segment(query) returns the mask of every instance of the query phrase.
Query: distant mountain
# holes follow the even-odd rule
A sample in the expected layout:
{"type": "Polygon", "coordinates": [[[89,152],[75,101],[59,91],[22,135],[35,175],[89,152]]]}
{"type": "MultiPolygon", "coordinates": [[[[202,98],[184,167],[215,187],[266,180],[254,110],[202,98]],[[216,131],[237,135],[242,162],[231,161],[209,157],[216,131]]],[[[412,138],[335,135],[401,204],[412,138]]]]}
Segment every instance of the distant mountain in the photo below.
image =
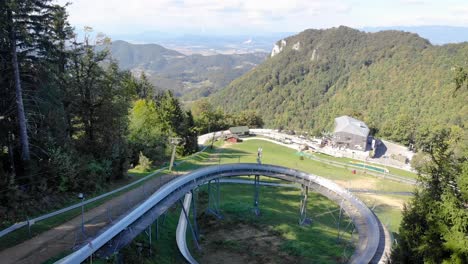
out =
{"type": "Polygon", "coordinates": [[[116,59],[117,59],[121,68],[128,70],[138,67],[148,68],[156,70],[160,69],[166,66],[168,62],[174,59],[182,58],[186,56],[174,50],[167,49],[159,45],[155,44],[145,44],[137,45],[131,44],[127,42],[120,40],[112,42],[110,49],[111,55],[116,59]]]}
{"type": "Polygon", "coordinates": [[[204,34],[185,34],[154,32],[145,32],[143,33],[120,35],[111,35],[111,39],[119,39],[127,41],[131,43],[158,43],[166,47],[183,53],[188,55],[197,53],[205,55],[224,54],[239,54],[259,52],[266,52],[270,51],[274,43],[279,39],[292,35],[293,33],[262,33],[238,35],[204,34]]]}
{"type": "Polygon", "coordinates": [[[468,42],[468,27],[441,26],[396,26],[394,27],[368,27],[361,29],[367,32],[376,32],[384,30],[397,30],[415,33],[422,37],[427,39],[433,44],[442,44],[453,43],[468,42]]]}
{"type": "Polygon", "coordinates": [[[212,102],[228,111],[255,110],[262,115],[267,127],[286,127],[318,133],[324,130],[332,129],[334,118],[341,115],[350,115],[366,121],[369,126],[387,138],[408,143],[416,134],[440,125],[446,126],[453,125],[465,130],[468,125],[468,90],[454,92],[454,67],[461,66],[468,67],[468,43],[433,46],[426,40],[415,34],[398,31],[384,31],[376,33],[368,33],[345,27],[323,30],[308,30],[277,42],[269,59],[209,98],[212,102]]]}
{"type": "Polygon", "coordinates": [[[198,98],[207,96],[227,85],[233,80],[247,72],[266,59],[268,53],[255,53],[243,54],[202,56],[198,54],[190,55],[185,55],[176,51],[168,49],[156,44],[133,44],[123,41],[115,41],[108,47],[113,58],[118,61],[119,65],[122,69],[131,70],[137,77],[141,72],[145,72],[149,79],[158,89],[165,90],[172,90],[176,95],[181,97],[185,100],[193,100],[198,98]]]}

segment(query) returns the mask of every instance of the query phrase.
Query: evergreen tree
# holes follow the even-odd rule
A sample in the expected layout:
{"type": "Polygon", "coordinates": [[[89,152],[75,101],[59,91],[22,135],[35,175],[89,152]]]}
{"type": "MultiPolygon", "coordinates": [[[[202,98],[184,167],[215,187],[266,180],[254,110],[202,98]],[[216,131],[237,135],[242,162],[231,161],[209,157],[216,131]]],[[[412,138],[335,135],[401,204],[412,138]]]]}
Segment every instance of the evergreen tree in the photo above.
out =
{"type": "Polygon", "coordinates": [[[455,155],[449,143],[452,141],[452,136],[447,128],[430,134],[427,145],[422,146],[432,159],[421,168],[420,175],[421,189],[416,192],[414,197],[408,205],[403,209],[403,219],[400,227],[398,243],[392,254],[392,263],[468,263],[468,258],[468,219],[468,198],[467,191],[468,175],[467,171],[468,165],[466,148],[462,156],[455,155]]]}

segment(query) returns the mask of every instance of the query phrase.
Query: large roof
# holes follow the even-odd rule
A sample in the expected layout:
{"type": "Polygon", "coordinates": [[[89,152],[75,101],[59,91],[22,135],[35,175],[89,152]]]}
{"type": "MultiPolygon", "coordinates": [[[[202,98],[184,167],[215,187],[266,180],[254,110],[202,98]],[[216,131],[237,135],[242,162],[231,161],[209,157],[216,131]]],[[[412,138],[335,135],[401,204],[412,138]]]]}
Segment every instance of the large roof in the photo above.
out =
{"type": "Polygon", "coordinates": [[[366,124],[362,121],[353,118],[348,116],[340,116],[342,117],[335,118],[335,126],[334,133],[341,132],[345,132],[356,135],[367,137],[369,133],[369,129],[366,124]]]}
{"type": "Polygon", "coordinates": [[[229,128],[229,131],[232,133],[247,133],[249,132],[249,128],[246,126],[239,126],[237,127],[233,127],[229,128]]]}

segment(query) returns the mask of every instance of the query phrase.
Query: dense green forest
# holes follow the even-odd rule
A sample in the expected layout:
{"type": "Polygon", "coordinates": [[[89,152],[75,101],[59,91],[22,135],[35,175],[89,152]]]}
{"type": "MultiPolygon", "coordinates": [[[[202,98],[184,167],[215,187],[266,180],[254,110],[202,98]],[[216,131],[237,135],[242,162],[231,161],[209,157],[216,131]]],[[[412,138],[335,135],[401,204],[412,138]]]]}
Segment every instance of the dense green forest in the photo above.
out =
{"type": "MultiPolygon", "coordinates": [[[[411,200],[403,209],[403,217],[400,227],[397,242],[393,248],[391,256],[390,263],[468,263],[468,213],[468,145],[466,135],[459,130],[451,128],[440,128],[434,127],[426,132],[424,136],[419,139],[419,147],[421,151],[413,160],[418,171],[420,184],[411,200]]],[[[454,97],[463,90],[468,91],[468,70],[458,67],[456,71],[454,97]]]]}
{"type": "Polygon", "coordinates": [[[260,128],[264,126],[263,120],[259,114],[255,111],[245,110],[234,113],[227,113],[219,107],[215,107],[210,103],[208,98],[203,98],[190,105],[191,110],[194,115],[196,127],[199,134],[203,134],[215,131],[225,130],[234,126],[247,126],[250,128],[260,128]]]}
{"type": "Polygon", "coordinates": [[[141,154],[155,164],[167,161],[169,137],[176,136],[185,139],[177,151],[183,155],[197,151],[196,130],[192,114],[184,111],[179,102],[171,92],[157,93],[147,80],[135,78],[127,71],[120,70],[116,63],[109,59],[107,50],[95,51],[95,46],[107,44],[109,40],[101,35],[94,36],[89,30],[84,39],[77,40],[68,22],[65,8],[47,0],[21,1],[10,0],[0,2],[0,108],[0,221],[4,224],[46,209],[50,205],[56,206],[79,192],[91,193],[100,190],[111,183],[126,177],[128,168],[132,165],[137,165],[141,154]]]}
{"type": "Polygon", "coordinates": [[[449,129],[433,129],[424,139],[421,148],[427,156],[424,163],[418,169],[420,174],[419,179],[422,184],[417,189],[413,198],[403,209],[403,218],[399,230],[399,234],[393,249],[390,263],[468,263],[468,145],[456,136],[452,135],[453,131],[449,129]]]}
{"type": "Polygon", "coordinates": [[[266,53],[231,54],[231,55],[222,54],[205,56],[199,54],[185,55],[176,51],[168,49],[156,44],[133,44],[123,41],[113,41],[112,43],[98,47],[98,50],[109,49],[111,55],[117,62],[120,68],[126,70],[130,70],[135,73],[142,73],[146,74],[148,80],[159,90],[170,90],[177,96],[184,100],[189,101],[208,96],[226,86],[233,80],[239,77],[253,68],[265,60],[267,55],[266,53]]]}
{"type": "MultiPolygon", "coordinates": [[[[347,114],[363,120],[380,136],[407,144],[411,143],[435,126],[442,126],[465,131],[468,124],[468,90],[460,90],[458,94],[453,93],[455,89],[454,78],[459,67],[468,67],[468,43],[433,46],[426,40],[414,34],[397,31],[386,31],[375,33],[365,33],[344,26],[325,30],[307,30],[299,34],[285,39],[286,43],[280,52],[232,83],[212,97],[213,104],[221,107],[229,112],[244,110],[254,110],[261,113],[267,127],[296,129],[320,134],[324,130],[331,130],[334,118],[340,115],[347,114]]],[[[279,48],[283,43],[277,42],[279,48]]]]}

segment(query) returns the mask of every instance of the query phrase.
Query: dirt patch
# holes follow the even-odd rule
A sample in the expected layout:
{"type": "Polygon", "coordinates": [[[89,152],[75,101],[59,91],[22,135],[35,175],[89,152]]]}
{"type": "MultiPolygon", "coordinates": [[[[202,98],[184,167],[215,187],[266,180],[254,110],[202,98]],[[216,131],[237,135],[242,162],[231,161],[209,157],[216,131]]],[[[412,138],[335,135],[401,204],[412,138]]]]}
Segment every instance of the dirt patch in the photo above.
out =
{"type": "Polygon", "coordinates": [[[335,182],[345,188],[358,189],[375,189],[376,187],[376,180],[371,178],[364,179],[360,178],[361,179],[343,180],[334,180],[335,182]]]}
{"type": "Polygon", "coordinates": [[[208,221],[202,230],[206,230],[202,240],[201,246],[203,249],[199,257],[200,263],[212,264],[225,263],[233,264],[254,263],[296,263],[300,262],[300,257],[289,255],[285,252],[280,251],[283,240],[278,233],[268,228],[247,223],[226,221],[225,219],[220,221],[208,221]]]}
{"type": "Polygon", "coordinates": [[[370,205],[374,204],[376,206],[383,204],[401,209],[403,209],[403,206],[405,202],[405,200],[387,196],[371,194],[360,194],[361,199],[366,201],[370,201],[371,202],[366,204],[370,205]]]}

